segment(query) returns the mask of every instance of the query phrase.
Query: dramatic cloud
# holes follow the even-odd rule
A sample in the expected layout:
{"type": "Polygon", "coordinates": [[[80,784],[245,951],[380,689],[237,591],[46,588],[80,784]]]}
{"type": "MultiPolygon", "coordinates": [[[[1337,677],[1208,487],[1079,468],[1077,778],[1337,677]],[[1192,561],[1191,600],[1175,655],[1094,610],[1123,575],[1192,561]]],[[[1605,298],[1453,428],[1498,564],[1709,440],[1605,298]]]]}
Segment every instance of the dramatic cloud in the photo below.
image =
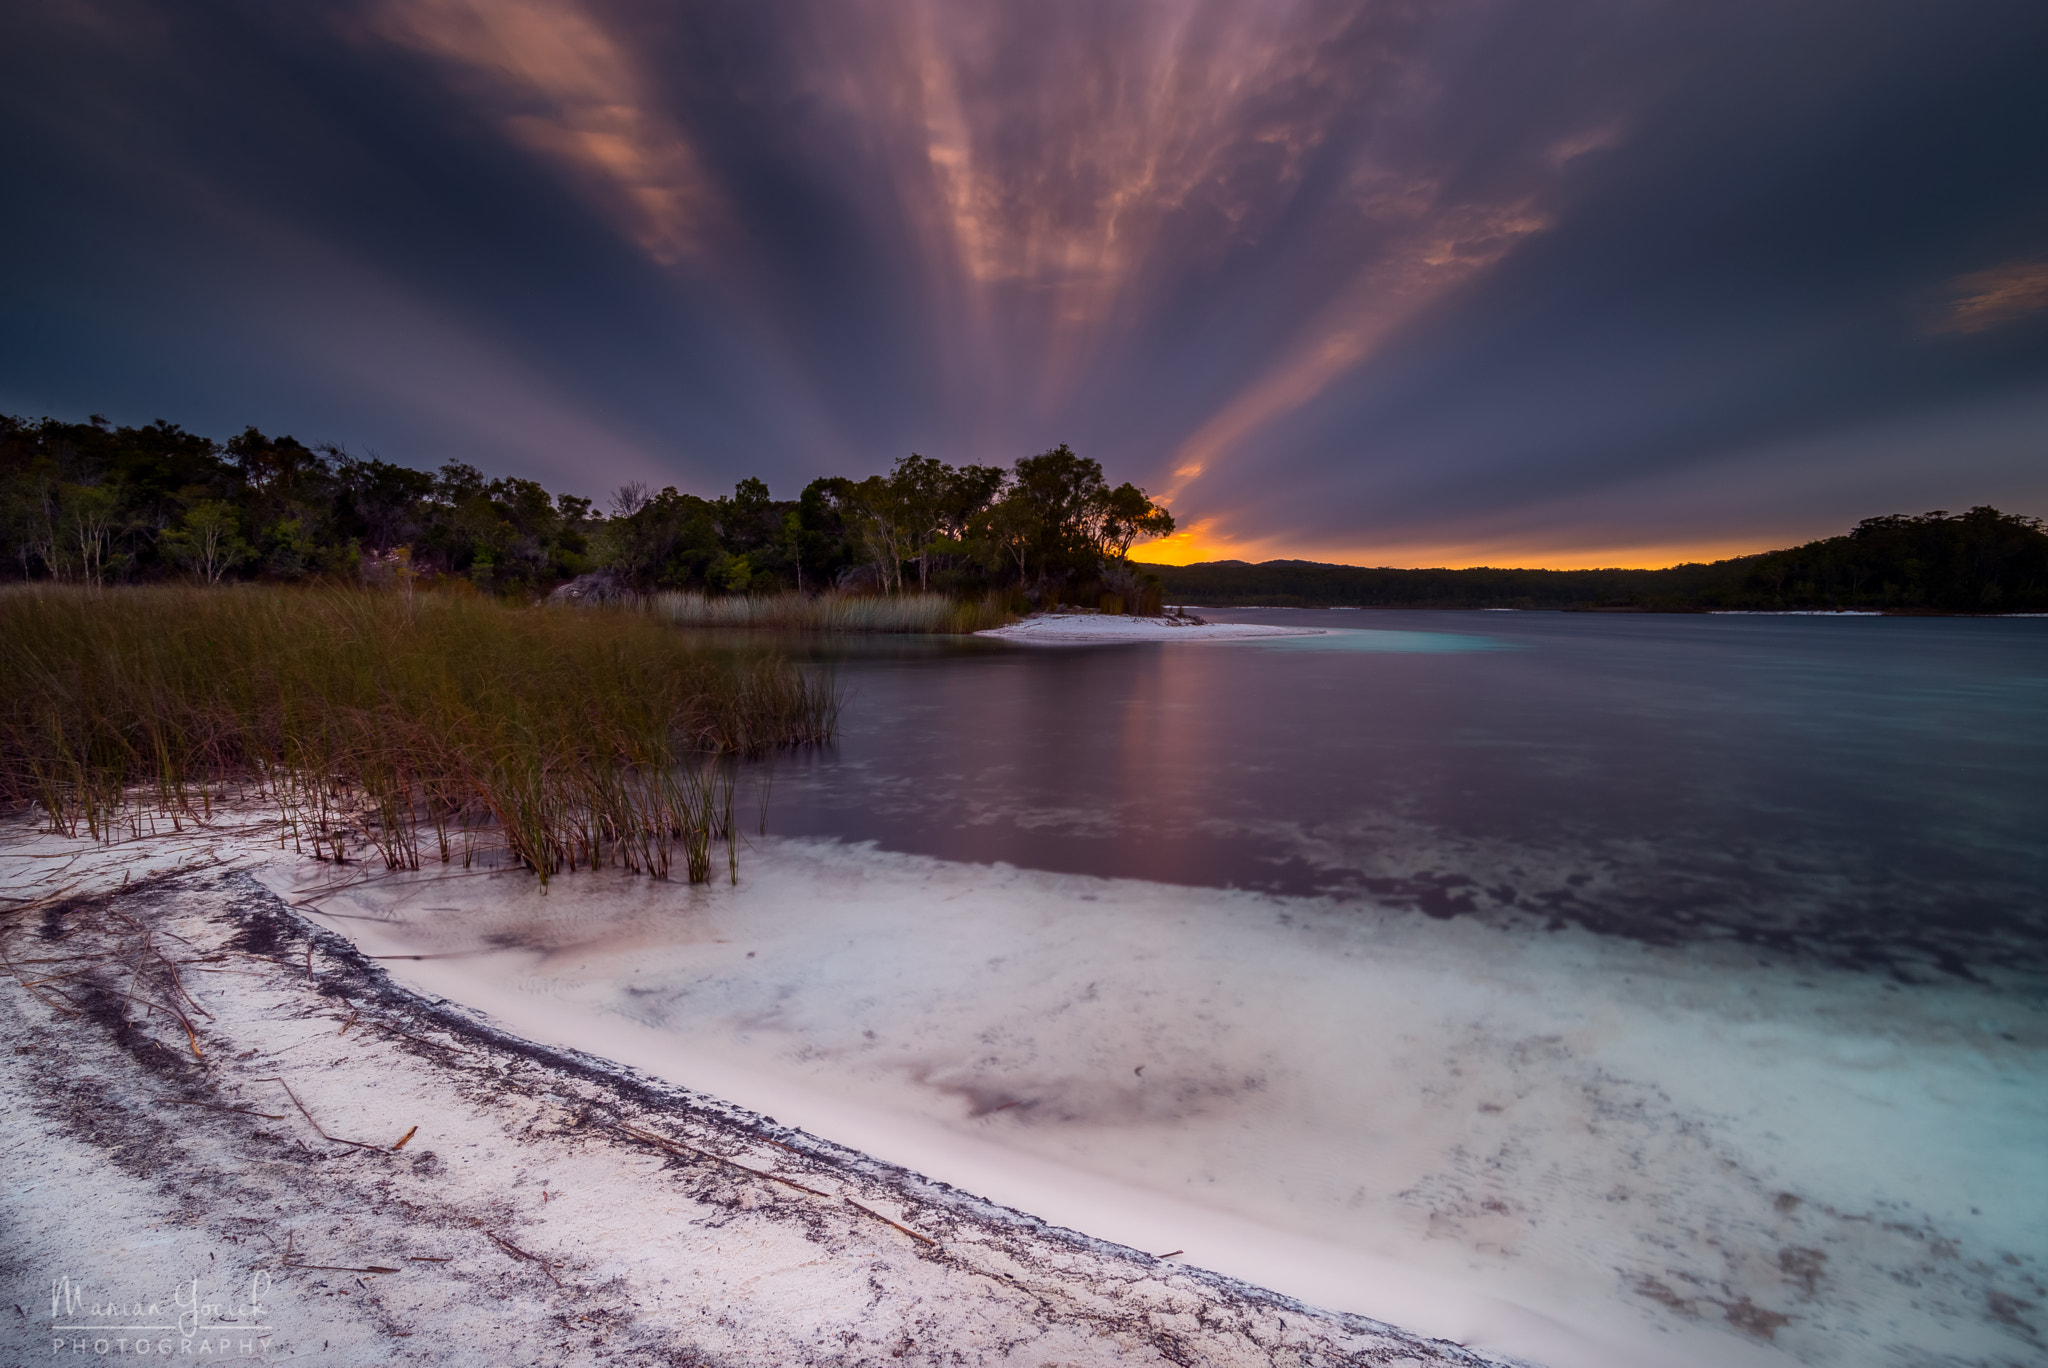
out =
{"type": "Polygon", "coordinates": [[[1672,560],[1824,533],[1876,512],[1989,502],[2048,513],[2041,415],[2048,410],[2047,10],[2014,0],[1878,9],[1846,0],[1735,0],[1715,7],[1629,0],[1042,0],[341,0],[286,8],[220,0],[75,0],[0,17],[0,134],[17,211],[1,220],[0,408],[288,429],[427,465],[455,456],[592,494],[632,477],[714,491],[755,472],[785,495],[819,473],[867,473],[908,452],[1000,462],[1065,440],[1170,500],[1185,530],[1153,556],[1296,555],[1377,562],[1672,560]]]}
{"type": "Polygon", "coordinates": [[[451,84],[493,117],[509,139],[560,165],[651,259],[664,266],[680,263],[699,246],[699,232],[715,212],[715,196],[686,137],[658,108],[648,76],[628,54],[626,38],[610,33],[579,7],[559,0],[393,0],[373,11],[367,31],[444,61],[451,84]]]}

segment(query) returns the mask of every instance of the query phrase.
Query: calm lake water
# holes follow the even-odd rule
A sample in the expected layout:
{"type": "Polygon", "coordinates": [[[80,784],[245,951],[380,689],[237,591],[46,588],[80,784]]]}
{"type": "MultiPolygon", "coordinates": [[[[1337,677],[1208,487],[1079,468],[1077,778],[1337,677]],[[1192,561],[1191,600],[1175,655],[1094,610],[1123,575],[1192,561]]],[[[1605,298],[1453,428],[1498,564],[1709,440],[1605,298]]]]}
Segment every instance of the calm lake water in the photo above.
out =
{"type": "MultiPolygon", "coordinates": [[[[539,888],[528,875],[377,877],[318,905],[405,982],[489,1012],[516,1031],[630,1063],[1089,1234],[1554,1368],[1987,1368],[2048,1358],[2048,905],[2048,621],[1273,611],[1213,615],[1330,631],[1293,638],[1052,647],[977,640],[785,641],[785,649],[836,671],[847,698],[839,744],[777,765],[758,837],[730,880],[697,887],[589,870],[539,888]]],[[[328,866],[284,861],[279,887],[326,886],[328,866]]]]}
{"type": "Polygon", "coordinates": [[[976,642],[874,642],[832,654],[848,700],[838,746],[778,768],[767,828],[778,835],[826,835],[899,851],[1045,870],[1291,893],[1347,894],[1445,917],[1535,918],[1658,943],[1720,937],[1912,977],[2048,967],[2048,620],[1242,610],[1211,618],[1335,629],[1324,637],[1056,648],[976,642]]]}

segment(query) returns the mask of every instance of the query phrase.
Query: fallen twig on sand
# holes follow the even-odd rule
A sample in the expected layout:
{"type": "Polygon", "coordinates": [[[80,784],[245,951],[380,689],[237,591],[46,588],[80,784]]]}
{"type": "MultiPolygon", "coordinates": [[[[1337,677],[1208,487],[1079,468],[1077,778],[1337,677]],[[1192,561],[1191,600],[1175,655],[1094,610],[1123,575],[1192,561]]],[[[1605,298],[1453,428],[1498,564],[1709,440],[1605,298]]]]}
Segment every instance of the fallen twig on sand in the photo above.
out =
{"type": "Polygon", "coordinates": [[[564,1287],[548,1262],[533,1254],[522,1249],[487,1229],[485,1234],[509,1253],[520,1259],[530,1262],[538,1266],[558,1288],[564,1287]]]}
{"type": "Polygon", "coordinates": [[[670,1151],[713,1160],[739,1170],[751,1176],[779,1183],[808,1194],[830,1200],[831,1195],[781,1175],[756,1169],[725,1156],[661,1136],[626,1123],[619,1123],[619,1128],[627,1134],[642,1141],[670,1151]]]}
{"type": "Polygon", "coordinates": [[[902,1232],[937,1249],[938,1243],[935,1239],[910,1228],[870,1208],[850,1197],[843,1197],[844,1201],[858,1210],[893,1227],[902,1232]]]}
{"type": "Polygon", "coordinates": [[[257,1082],[276,1082],[283,1088],[300,1113],[322,1138],[334,1143],[339,1143],[367,1150],[382,1150],[381,1146],[334,1136],[324,1130],[305,1107],[285,1080],[280,1077],[268,1077],[251,1080],[257,1082]]]}

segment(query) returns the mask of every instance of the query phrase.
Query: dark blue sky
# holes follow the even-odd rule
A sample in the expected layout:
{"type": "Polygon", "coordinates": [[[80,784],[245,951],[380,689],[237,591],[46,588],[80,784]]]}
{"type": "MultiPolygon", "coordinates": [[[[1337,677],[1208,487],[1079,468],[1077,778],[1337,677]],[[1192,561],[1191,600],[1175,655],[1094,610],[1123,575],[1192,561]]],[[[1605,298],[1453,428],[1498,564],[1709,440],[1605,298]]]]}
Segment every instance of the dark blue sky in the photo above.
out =
{"type": "Polygon", "coordinates": [[[415,0],[354,3],[56,0],[0,14],[0,412],[172,421],[221,436],[247,423],[427,467],[453,457],[595,497],[628,478],[716,493],[757,472],[783,497],[820,473],[870,474],[905,452],[1000,463],[1063,440],[1160,494],[1190,530],[1169,555],[1307,556],[1367,563],[1659,563],[1790,543],[1881,513],[1983,504],[2048,513],[2048,4],[1875,0],[1473,0],[1461,3],[1020,3],[415,0]]]}

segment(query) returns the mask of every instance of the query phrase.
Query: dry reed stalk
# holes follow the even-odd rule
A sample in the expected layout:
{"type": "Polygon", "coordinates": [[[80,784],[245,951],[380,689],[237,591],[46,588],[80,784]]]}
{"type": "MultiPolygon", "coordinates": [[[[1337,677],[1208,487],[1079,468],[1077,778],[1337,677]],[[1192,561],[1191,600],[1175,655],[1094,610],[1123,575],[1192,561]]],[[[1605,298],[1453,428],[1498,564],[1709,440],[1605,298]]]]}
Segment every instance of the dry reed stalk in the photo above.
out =
{"type": "Polygon", "coordinates": [[[724,840],[733,866],[732,761],[832,738],[838,706],[831,682],[763,653],[708,649],[629,609],[568,613],[512,609],[489,601],[340,591],[155,589],[100,592],[32,586],[0,591],[0,804],[37,804],[55,830],[105,841],[160,814],[175,827],[211,811],[213,793],[231,786],[277,806],[282,838],[319,858],[347,862],[352,843],[372,849],[387,869],[420,869],[426,830],[441,861],[473,861],[479,838],[495,838],[538,875],[611,865],[666,878],[679,862],[693,882],[710,878],[713,846],[724,840]]]}
{"type": "Polygon", "coordinates": [[[938,593],[875,595],[836,593],[708,596],[697,592],[656,592],[640,601],[645,610],[661,620],[689,627],[749,628],[846,633],[961,634],[1005,625],[1018,617],[1007,597],[999,594],[964,600],[938,593]]]}

